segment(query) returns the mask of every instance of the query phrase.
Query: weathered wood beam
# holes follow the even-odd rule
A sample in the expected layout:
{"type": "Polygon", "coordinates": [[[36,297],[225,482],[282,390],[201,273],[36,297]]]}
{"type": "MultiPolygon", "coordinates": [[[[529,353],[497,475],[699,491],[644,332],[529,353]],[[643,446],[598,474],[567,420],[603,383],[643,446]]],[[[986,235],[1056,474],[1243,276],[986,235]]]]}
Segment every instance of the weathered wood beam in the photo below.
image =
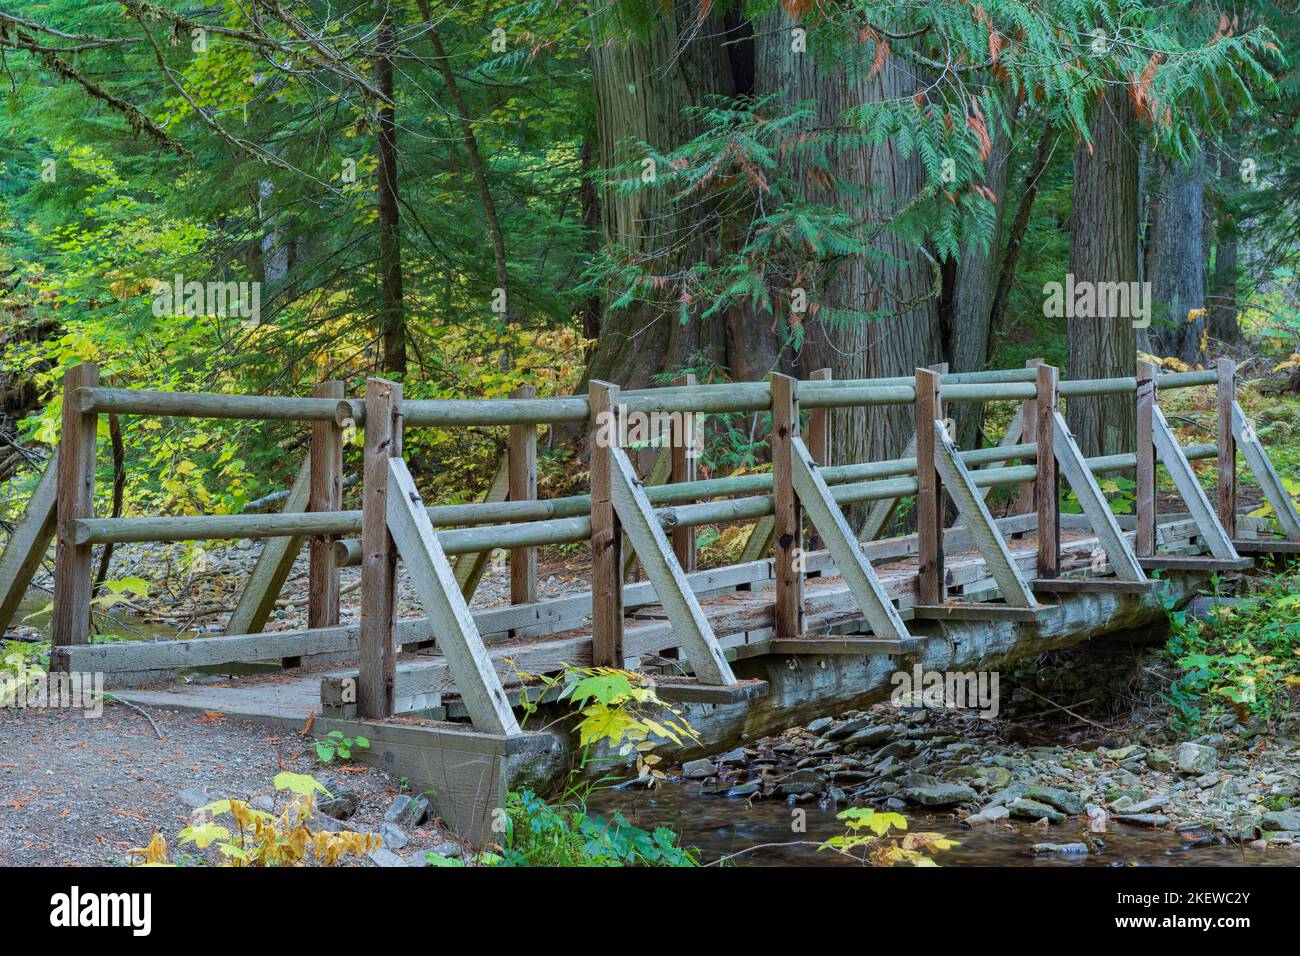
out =
{"type": "MultiPolygon", "coordinates": [[[[508,445],[509,479],[509,498],[513,501],[529,501],[537,499],[537,434],[535,425],[527,424],[509,425],[508,445]]],[[[511,604],[524,604],[534,602],[537,596],[537,551],[530,546],[511,549],[509,561],[511,604]]],[[[524,384],[511,392],[511,399],[519,401],[535,399],[536,387],[524,384]]]]}
{"type": "Polygon", "coordinates": [[[21,516],[10,534],[4,550],[0,555],[0,635],[4,635],[55,535],[57,526],[58,464],[59,453],[56,447],[54,454],[47,463],[38,483],[21,516]]]}
{"type": "MultiPolygon", "coordinates": [[[[309,458],[310,478],[308,510],[318,513],[341,511],[343,487],[343,446],[342,429],[333,421],[319,421],[312,424],[311,445],[309,458]]],[[[308,544],[309,575],[308,628],[332,627],[339,623],[339,570],[335,563],[333,549],[334,535],[312,535],[308,544]]],[[[339,399],[344,395],[344,384],[339,380],[318,383],[314,392],[317,397],[339,399]]]]}
{"type": "Polygon", "coordinates": [[[629,538],[695,674],[701,681],[712,684],[734,684],[734,676],[693,591],[649,503],[627,456],[620,447],[610,448],[610,495],[613,509],[629,538]]]}
{"type": "MultiPolygon", "coordinates": [[[[260,632],[275,609],[275,604],[299,554],[303,540],[302,536],[268,538],[265,542],[254,568],[226,625],[225,634],[246,634],[260,632]]],[[[303,461],[283,506],[283,514],[293,514],[309,511],[312,478],[311,460],[309,455],[303,461]]]]}
{"type": "Polygon", "coordinates": [[[774,513],[774,543],[773,558],[776,587],[775,604],[776,635],[783,638],[794,637],[803,632],[803,596],[804,560],[802,509],[793,481],[794,440],[799,434],[798,384],[796,379],[777,373],[768,375],[772,398],[771,424],[769,440],[772,458],[774,513]]]}
{"type": "Polygon", "coordinates": [[[1058,406],[1058,373],[1056,368],[1045,363],[1037,365],[1036,397],[1034,407],[1036,422],[1035,434],[1038,451],[1036,461],[1037,473],[1034,495],[1038,521],[1037,526],[1038,558],[1037,577],[1042,578],[1057,577],[1060,568],[1059,477],[1054,451],[1054,436],[1053,419],[1058,406]]]}
{"type": "Polygon", "coordinates": [[[1300,540],[1300,517],[1290,496],[1263,447],[1253,426],[1238,403],[1234,401],[1232,427],[1236,441],[1251,471],[1272,508],[1279,525],[1287,539],[1300,540]]]}
{"type": "MultiPolygon", "coordinates": [[[[673,484],[696,481],[697,477],[696,421],[692,413],[683,413],[680,417],[674,420],[670,437],[670,480],[673,484]]],[[[678,562],[688,574],[696,569],[696,535],[694,527],[674,528],[671,535],[672,546],[678,562]]],[[[674,384],[681,387],[692,388],[696,386],[696,377],[692,372],[674,379],[674,384]]]]}
{"type": "MultiPolygon", "coordinates": [[[[472,599],[491,560],[492,548],[458,555],[453,563],[454,572],[462,593],[468,602],[472,599]]],[[[491,482],[479,505],[495,505],[505,503],[509,495],[509,481],[510,471],[508,452],[499,462],[491,482]]]]}
{"type": "Polygon", "coordinates": [[[618,385],[593,379],[589,384],[589,400],[591,419],[589,424],[591,557],[592,561],[592,658],[595,666],[622,668],[625,664],[623,633],[623,584],[624,576],[622,554],[623,529],[613,500],[614,456],[619,436],[620,392],[618,385]]]}
{"type": "Polygon", "coordinates": [[[93,517],[97,422],[97,413],[81,411],[74,398],[77,389],[98,386],[99,370],[95,364],[86,362],[65,370],[63,382],[64,393],[57,475],[58,479],[56,512],[57,534],[52,631],[52,646],[57,647],[89,644],[92,589],[92,547],[75,542],[75,519],[93,517]]]}
{"type": "Polygon", "coordinates": [[[1233,546],[1231,538],[1220,522],[1216,513],[1189,462],[1185,456],[1159,407],[1153,407],[1153,435],[1158,454],[1174,481],[1175,485],[1201,529],[1204,543],[1214,557],[1221,560],[1236,560],[1240,557],[1233,546]]]}
{"type": "MultiPolygon", "coordinates": [[[[934,436],[935,464],[949,495],[954,501],[1007,604],[1016,607],[1034,608],[1039,604],[1016,567],[1005,539],[1000,532],[957,452],[942,421],[932,421],[931,432],[934,436]]],[[[918,604],[939,605],[945,602],[925,600],[918,594],[918,604]]]]}
{"type": "Polygon", "coordinates": [[[362,592],[359,639],[359,674],[356,691],[358,714],[364,718],[383,719],[393,715],[395,675],[396,567],[398,551],[388,525],[389,461],[402,455],[402,388],[400,383],[372,377],[366,383],[365,404],[367,410],[364,451],[362,592]]]}
{"type": "Polygon", "coordinates": [[[518,734],[520,729],[507,696],[493,667],[450,566],[439,544],[413,479],[401,457],[387,458],[388,486],[385,498],[388,529],[405,565],[412,584],[429,618],[439,649],[476,730],[499,734],[518,734]]]}
{"type": "Polygon", "coordinates": [[[1063,417],[1059,411],[1054,413],[1054,453],[1061,472],[1078,499],[1084,513],[1089,519],[1098,538],[1104,560],[1109,563],[1118,579],[1132,581],[1143,581],[1147,579],[1091,471],[1063,417]]]}
{"type": "Polygon", "coordinates": [[[808,450],[797,436],[792,441],[791,458],[793,485],[802,506],[834,559],[836,568],[848,587],[873,632],[878,638],[895,641],[908,640],[910,634],[871,566],[864,556],[839,506],[835,503],[808,450]]]}
{"type": "Polygon", "coordinates": [[[1222,357],[1217,362],[1218,383],[1217,388],[1217,441],[1218,447],[1216,483],[1217,487],[1217,508],[1220,521],[1230,538],[1236,538],[1236,445],[1232,422],[1235,399],[1235,380],[1236,362],[1228,357],[1222,357]]]}
{"type": "Polygon", "coordinates": [[[1136,520],[1135,553],[1137,557],[1149,557],[1155,553],[1157,515],[1156,481],[1156,456],[1153,427],[1153,416],[1157,395],[1155,384],[1157,367],[1154,363],[1139,362],[1137,372],[1136,478],[1134,511],[1136,520]]]}

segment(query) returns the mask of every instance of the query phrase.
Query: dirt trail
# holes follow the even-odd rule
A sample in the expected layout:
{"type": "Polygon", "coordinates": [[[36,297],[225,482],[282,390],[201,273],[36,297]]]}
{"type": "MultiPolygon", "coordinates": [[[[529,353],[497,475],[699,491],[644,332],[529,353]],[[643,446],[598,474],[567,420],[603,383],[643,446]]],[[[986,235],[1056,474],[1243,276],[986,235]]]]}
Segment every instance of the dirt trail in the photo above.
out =
{"type": "MultiPolygon", "coordinates": [[[[281,770],[335,777],[360,796],[360,810],[344,824],[345,828],[378,833],[400,782],[375,768],[320,767],[311,741],[295,732],[276,730],[225,718],[152,709],[149,713],[164,737],[160,740],[143,715],[110,702],[97,720],[66,711],[0,709],[0,865],[122,865],[131,848],[143,846],[157,829],[175,851],[178,832],[190,823],[191,807],[178,795],[196,787],[214,799],[231,796],[246,799],[274,792],[272,780],[281,770]]],[[[404,830],[410,841],[397,854],[411,863],[438,846],[441,853],[451,838],[438,822],[404,830]]]]}

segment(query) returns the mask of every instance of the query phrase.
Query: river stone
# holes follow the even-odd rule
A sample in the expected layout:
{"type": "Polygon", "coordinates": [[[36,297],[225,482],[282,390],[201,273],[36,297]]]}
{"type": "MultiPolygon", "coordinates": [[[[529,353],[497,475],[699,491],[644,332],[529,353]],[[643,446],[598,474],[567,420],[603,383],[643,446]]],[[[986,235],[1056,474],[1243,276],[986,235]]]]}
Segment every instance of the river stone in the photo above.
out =
{"type": "Polygon", "coordinates": [[[1042,855],[1058,853],[1063,854],[1085,854],[1089,851],[1087,845],[1078,842],[1065,844],[1047,843],[1040,843],[1032,845],[1032,852],[1036,855],[1042,855]]]}
{"type": "Polygon", "coordinates": [[[756,782],[750,782],[731,787],[725,791],[724,796],[731,798],[748,798],[760,794],[760,785],[756,782]]]}
{"type": "Polygon", "coordinates": [[[682,768],[683,774],[687,779],[703,779],[712,776],[717,772],[712,760],[705,758],[692,760],[685,763],[682,768]]]}
{"type": "Polygon", "coordinates": [[[1045,818],[1051,823],[1058,823],[1066,819],[1065,815],[1052,807],[1034,800],[1021,797],[1009,804],[1007,808],[1012,817],[1037,821],[1045,818]]]}
{"type": "Polygon", "coordinates": [[[828,740],[839,740],[847,737],[867,726],[871,721],[871,716],[863,715],[842,722],[828,729],[822,736],[828,740]]]}
{"type": "Polygon", "coordinates": [[[853,733],[843,740],[843,746],[848,747],[871,746],[888,740],[894,735],[894,731],[889,725],[881,725],[872,727],[865,727],[853,733]]]}
{"type": "Polygon", "coordinates": [[[805,729],[810,733],[817,734],[834,724],[834,719],[830,717],[822,717],[816,719],[808,724],[805,729]]]}
{"type": "Polygon", "coordinates": [[[935,784],[909,787],[901,791],[899,795],[907,801],[925,806],[948,806],[976,801],[977,795],[974,790],[964,785],[939,783],[935,784]]]}
{"type": "Polygon", "coordinates": [[[992,823],[1007,819],[1010,815],[1009,811],[1004,805],[985,808],[978,812],[966,818],[963,822],[973,827],[992,823]]]}
{"type": "Polygon", "coordinates": [[[1217,753],[1213,747],[1186,742],[1179,745],[1175,753],[1174,758],[1177,767],[1180,772],[1190,775],[1202,775],[1207,774],[1216,766],[1218,757],[1217,753]]]}
{"type": "Polygon", "coordinates": [[[1152,827],[1162,827],[1169,823],[1169,818],[1163,814],[1149,813],[1125,813],[1115,815],[1114,820],[1133,825],[1152,827]]]}
{"type": "Polygon", "coordinates": [[[1264,814],[1261,820],[1262,829],[1272,831],[1300,831],[1300,811],[1291,810],[1287,811],[1273,811],[1264,814]]]}
{"type": "Polygon", "coordinates": [[[1059,788],[1039,786],[1030,786],[1025,790],[1024,797],[1044,803],[1070,815],[1077,815],[1084,812],[1084,801],[1077,796],[1059,788]]]}
{"type": "Polygon", "coordinates": [[[825,788],[824,778],[820,774],[812,770],[805,769],[795,771],[782,778],[774,790],[773,795],[777,797],[800,796],[809,796],[819,792],[825,788]]]}
{"type": "Polygon", "coordinates": [[[1111,760],[1118,762],[1123,762],[1137,757],[1141,757],[1146,751],[1143,747],[1136,745],[1130,745],[1124,747],[1113,749],[1103,749],[1099,751],[1101,755],[1111,760]]]}
{"type": "Polygon", "coordinates": [[[1146,762],[1148,767],[1152,770],[1159,772],[1167,772],[1172,769],[1173,763],[1169,755],[1162,751],[1154,750],[1146,753],[1146,762]]]}

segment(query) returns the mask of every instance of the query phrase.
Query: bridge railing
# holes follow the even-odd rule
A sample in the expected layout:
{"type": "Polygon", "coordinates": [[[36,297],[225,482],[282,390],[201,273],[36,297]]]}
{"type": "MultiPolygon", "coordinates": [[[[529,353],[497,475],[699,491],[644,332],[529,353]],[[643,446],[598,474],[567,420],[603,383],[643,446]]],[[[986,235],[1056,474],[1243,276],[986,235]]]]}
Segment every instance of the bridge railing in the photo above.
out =
{"type": "MultiPolygon", "coordinates": [[[[0,625],[5,625],[51,538],[57,534],[53,628],[56,664],[69,665],[90,638],[91,548],[109,542],[260,538],[281,551],[267,566],[242,618],[238,610],[226,637],[145,645],[94,645],[133,677],[187,664],[276,659],[292,664],[309,655],[357,652],[368,675],[390,673],[393,646],[433,640],[428,625],[394,624],[393,586],[396,551],[384,509],[390,459],[400,458],[401,434],[406,427],[506,426],[511,430],[510,500],[422,508],[443,557],[511,551],[513,604],[536,602],[535,548],[590,540],[593,545],[593,587],[587,602],[550,621],[482,612],[472,617],[483,634],[524,635],[591,617],[591,661],[621,667],[626,537],[666,606],[665,591],[678,593],[681,630],[702,633],[696,651],[720,654],[700,625],[694,582],[678,578],[694,568],[694,526],[735,521],[768,521],[772,534],[756,546],[772,557],[778,638],[801,637],[805,510],[839,567],[862,564],[857,597],[864,617],[881,629],[893,627],[860,546],[862,536],[837,528],[845,506],[865,501],[887,506],[914,494],[918,499],[918,607],[939,608],[948,598],[943,576],[943,495],[948,492],[991,566],[1020,578],[982,498],[994,486],[1032,487],[1039,541],[1037,579],[1055,577],[1060,554],[1056,483],[1064,475],[1095,525],[1108,524],[1104,561],[1112,568],[1129,547],[1091,475],[1131,469],[1138,474],[1133,567],[1155,560],[1155,461],[1164,460],[1221,566],[1240,560],[1234,546],[1236,449],[1239,442],[1290,540],[1300,540],[1300,521],[1233,395],[1233,365],[1224,361],[1213,371],[1161,374],[1144,365],[1136,377],[1059,382],[1050,366],[953,374],[919,370],[914,376],[875,380],[788,379],[628,390],[593,381],[588,395],[537,400],[526,389],[505,400],[403,401],[398,384],[371,379],[364,400],[343,398],[341,383],[323,383],[311,398],[159,392],[100,387],[94,365],[80,365],[66,372],[61,447],[0,563],[0,625]],[[311,452],[283,514],[108,518],[93,517],[96,418],[100,413],[302,421],[312,426],[311,452]],[[694,415],[764,412],[772,414],[773,472],[698,480],[676,446],[667,483],[642,486],[617,441],[600,441],[601,429],[632,413],[679,416],[677,427],[693,428],[694,415]],[[829,465],[829,415],[833,409],[908,403],[916,409],[917,429],[910,451],[892,460],[829,465]],[[1059,417],[1059,398],[1133,394],[1138,407],[1139,452],[1083,460],[1059,417]],[[592,493],[536,500],[536,425],[586,422],[592,436],[592,493]],[[1218,384],[1220,432],[1216,444],[1177,448],[1156,401],[1157,389],[1218,384]],[[1017,420],[1000,447],[956,450],[944,410],[949,403],[1020,402],[1017,420]],[[274,635],[258,634],[303,538],[309,539],[308,629],[274,635]],[[342,509],[342,436],[349,427],[365,429],[363,509],[342,509]],[[363,565],[361,625],[339,626],[338,568],[363,565]],[[1220,460],[1216,508],[1196,498],[1188,460],[1220,460]],[[809,411],[808,441],[800,438],[801,410],[809,411]]],[[[372,716],[393,712],[392,691],[366,704],[372,716]]],[[[1006,584],[1033,599],[1031,586],[1006,584]]]]}

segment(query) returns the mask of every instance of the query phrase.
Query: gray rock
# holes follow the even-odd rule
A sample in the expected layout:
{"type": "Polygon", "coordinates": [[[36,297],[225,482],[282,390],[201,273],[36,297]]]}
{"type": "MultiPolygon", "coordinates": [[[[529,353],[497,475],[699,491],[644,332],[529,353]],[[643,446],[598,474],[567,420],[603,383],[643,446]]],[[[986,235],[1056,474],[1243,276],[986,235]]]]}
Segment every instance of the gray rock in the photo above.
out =
{"type": "Polygon", "coordinates": [[[871,721],[871,716],[863,715],[842,722],[831,727],[821,735],[828,740],[839,740],[847,737],[868,725],[871,721]]]}
{"type": "Polygon", "coordinates": [[[385,822],[378,833],[383,841],[383,846],[393,850],[401,849],[409,842],[406,833],[393,823],[385,822]]]}
{"type": "Polygon", "coordinates": [[[1203,775],[1214,769],[1217,763],[1218,757],[1217,751],[1212,747],[1200,744],[1186,742],[1179,745],[1174,756],[1175,764],[1180,772],[1190,775],[1203,775]]]}
{"type": "Polygon", "coordinates": [[[385,848],[381,847],[370,852],[369,859],[377,865],[381,867],[402,867],[407,866],[406,861],[395,853],[385,848]]]}
{"type": "Polygon", "coordinates": [[[1045,843],[1034,844],[1031,849],[1035,855],[1059,854],[1085,854],[1090,851],[1086,844],[1076,842],[1067,844],[1045,843]]]}
{"type": "Polygon", "coordinates": [[[983,809],[977,813],[966,818],[963,822],[973,827],[985,825],[1007,819],[1011,814],[1005,806],[992,806],[983,809]]]}
{"type": "Polygon", "coordinates": [[[853,733],[843,740],[843,745],[847,748],[865,746],[871,746],[891,739],[894,735],[893,729],[887,725],[865,727],[853,733]]]}
{"type": "Polygon", "coordinates": [[[1007,806],[1010,816],[1015,818],[1035,821],[1046,819],[1051,823],[1059,823],[1066,819],[1065,815],[1052,807],[1034,800],[1022,797],[1015,800],[1007,806]]]}
{"type": "Polygon", "coordinates": [[[384,817],[385,822],[395,822],[399,820],[402,815],[412,803],[413,798],[409,795],[403,794],[399,794],[394,799],[384,817]]]}
{"type": "Polygon", "coordinates": [[[972,788],[963,785],[947,783],[934,784],[908,787],[899,792],[899,796],[909,802],[925,806],[950,806],[965,803],[971,803],[977,800],[977,794],[972,788]]]}
{"type": "Polygon", "coordinates": [[[825,789],[825,782],[823,777],[816,771],[806,769],[795,771],[782,778],[774,790],[773,795],[779,798],[810,796],[825,789]]]}
{"type": "Polygon", "coordinates": [[[1044,803],[1070,815],[1077,815],[1084,812],[1084,801],[1076,795],[1058,788],[1039,786],[1028,786],[1025,791],[1023,796],[1029,799],[1044,803]]]}
{"type": "Polygon", "coordinates": [[[434,815],[432,805],[426,797],[418,796],[413,799],[397,822],[409,828],[417,827],[431,819],[434,815]]]}
{"type": "Polygon", "coordinates": [[[198,808],[213,802],[211,797],[200,788],[195,787],[185,789],[178,794],[178,799],[191,808],[198,808]]]}
{"type": "Polygon", "coordinates": [[[339,790],[332,796],[322,800],[317,805],[317,810],[325,816],[340,820],[346,820],[355,814],[360,805],[360,797],[355,791],[347,790],[339,790]]]}
{"type": "Polygon", "coordinates": [[[817,734],[834,724],[833,718],[829,717],[824,717],[816,719],[808,724],[805,729],[810,733],[817,734]]]}
{"type": "Polygon", "coordinates": [[[688,779],[703,779],[716,775],[716,768],[711,760],[706,758],[689,761],[684,764],[682,768],[684,777],[688,779]]]}
{"type": "Polygon", "coordinates": [[[750,782],[731,787],[724,792],[724,796],[731,798],[748,798],[759,794],[761,788],[759,784],[755,782],[750,782]]]}
{"type": "Polygon", "coordinates": [[[723,766],[743,766],[748,760],[748,754],[744,748],[737,748],[723,754],[717,758],[719,764],[723,766]]]}
{"type": "Polygon", "coordinates": [[[1137,745],[1130,745],[1128,746],[1112,749],[1099,749],[1098,753],[1102,756],[1120,763],[1137,757],[1141,757],[1145,752],[1145,748],[1137,745]]]}
{"type": "Polygon", "coordinates": [[[1153,750],[1146,754],[1146,762],[1148,767],[1153,770],[1159,772],[1167,772],[1173,768],[1173,762],[1169,755],[1163,751],[1153,750]]]}
{"type": "Polygon", "coordinates": [[[1163,814],[1149,813],[1123,813],[1114,815],[1114,820],[1133,825],[1152,827],[1161,827],[1169,824],[1169,818],[1163,814]]]}
{"type": "Polygon", "coordinates": [[[254,797],[249,801],[249,805],[256,809],[268,812],[273,812],[275,805],[274,798],[269,795],[259,795],[254,797]]]}
{"type": "Polygon", "coordinates": [[[1274,811],[1263,814],[1260,825],[1262,829],[1272,831],[1300,831],[1300,811],[1290,810],[1286,811],[1274,811]]]}

